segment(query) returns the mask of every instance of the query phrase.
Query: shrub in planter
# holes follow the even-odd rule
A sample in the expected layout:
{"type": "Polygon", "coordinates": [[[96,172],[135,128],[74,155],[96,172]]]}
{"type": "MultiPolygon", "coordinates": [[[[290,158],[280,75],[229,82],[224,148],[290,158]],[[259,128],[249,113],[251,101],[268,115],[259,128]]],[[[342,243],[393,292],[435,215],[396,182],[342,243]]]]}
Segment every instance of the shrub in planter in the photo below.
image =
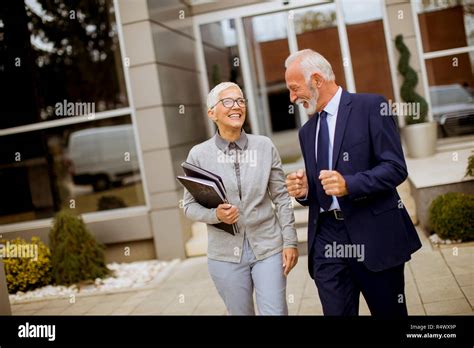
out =
{"type": "Polygon", "coordinates": [[[474,195],[452,192],[437,197],[431,204],[429,210],[429,221],[430,229],[440,237],[444,239],[458,240],[459,238],[463,241],[474,240],[474,195]]]}
{"type": "Polygon", "coordinates": [[[127,206],[122,198],[112,195],[106,195],[99,198],[98,203],[98,211],[113,209],[123,208],[127,207],[127,206]]]}
{"type": "Polygon", "coordinates": [[[409,114],[406,120],[407,125],[421,123],[425,122],[428,111],[428,104],[425,99],[416,92],[415,88],[418,83],[418,79],[417,72],[409,65],[409,61],[411,54],[408,48],[404,43],[403,37],[400,33],[395,39],[395,44],[400,54],[400,59],[398,65],[398,70],[403,77],[403,83],[400,89],[400,96],[404,102],[415,103],[419,106],[419,115],[409,114]]]}
{"type": "Polygon", "coordinates": [[[8,292],[15,293],[18,291],[27,291],[50,284],[52,280],[51,273],[51,253],[49,248],[37,237],[32,237],[30,242],[20,238],[10,241],[4,240],[0,240],[0,257],[3,261],[5,265],[5,270],[8,292]]]}
{"type": "Polygon", "coordinates": [[[82,281],[105,277],[110,272],[106,266],[104,255],[104,246],[97,242],[87,229],[81,217],[75,215],[69,211],[63,210],[56,214],[53,226],[49,234],[52,257],[52,274],[55,284],[68,285],[82,281]]]}

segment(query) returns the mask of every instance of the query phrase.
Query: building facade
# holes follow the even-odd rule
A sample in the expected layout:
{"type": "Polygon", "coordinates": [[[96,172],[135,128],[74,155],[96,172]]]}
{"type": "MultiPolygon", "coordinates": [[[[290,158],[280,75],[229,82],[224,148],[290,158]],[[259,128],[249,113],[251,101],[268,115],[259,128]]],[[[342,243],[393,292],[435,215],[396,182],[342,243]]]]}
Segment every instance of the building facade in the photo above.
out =
{"type": "MultiPolygon", "coordinates": [[[[247,131],[272,137],[277,143],[285,163],[299,161],[297,130],[308,119],[306,113],[290,104],[284,81],[284,60],[290,53],[302,48],[311,48],[325,55],[332,64],[339,84],[351,92],[378,93],[393,101],[400,101],[399,91],[402,79],[397,70],[399,55],[394,45],[394,38],[401,33],[411,53],[410,64],[420,76],[416,91],[433,105],[432,93],[442,86],[462,86],[462,90],[470,92],[474,85],[472,66],[474,55],[473,7],[468,0],[450,1],[345,0],[325,1],[234,1],[124,0],[78,1],[74,8],[39,0],[5,1],[0,6],[0,75],[5,84],[0,122],[0,234],[5,238],[40,236],[46,242],[54,214],[61,209],[72,209],[81,215],[96,238],[107,245],[107,258],[119,261],[158,258],[186,258],[185,243],[191,236],[191,223],[184,216],[181,208],[182,190],[174,176],[183,174],[180,166],[191,147],[212,135],[215,130],[206,117],[205,100],[208,90],[221,81],[234,81],[241,85],[249,101],[247,131]]],[[[405,126],[401,117],[398,125],[405,126]]]]}

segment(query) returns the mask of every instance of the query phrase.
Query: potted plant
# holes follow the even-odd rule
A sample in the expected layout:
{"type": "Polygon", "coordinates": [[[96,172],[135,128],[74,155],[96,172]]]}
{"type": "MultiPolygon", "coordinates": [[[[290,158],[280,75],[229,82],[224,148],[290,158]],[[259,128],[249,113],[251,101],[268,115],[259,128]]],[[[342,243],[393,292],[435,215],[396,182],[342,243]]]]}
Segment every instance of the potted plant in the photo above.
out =
{"type": "Polygon", "coordinates": [[[400,115],[406,117],[406,125],[402,130],[402,134],[406,147],[409,156],[415,158],[425,157],[433,155],[436,151],[437,129],[437,123],[433,121],[427,123],[428,106],[427,101],[414,90],[418,82],[418,77],[416,71],[409,65],[410,53],[406,45],[404,44],[402,35],[397,35],[395,42],[396,47],[400,54],[398,66],[398,70],[403,77],[403,83],[400,89],[400,95],[402,100],[406,103],[408,103],[406,108],[400,108],[403,110],[407,110],[406,114],[400,115]]]}

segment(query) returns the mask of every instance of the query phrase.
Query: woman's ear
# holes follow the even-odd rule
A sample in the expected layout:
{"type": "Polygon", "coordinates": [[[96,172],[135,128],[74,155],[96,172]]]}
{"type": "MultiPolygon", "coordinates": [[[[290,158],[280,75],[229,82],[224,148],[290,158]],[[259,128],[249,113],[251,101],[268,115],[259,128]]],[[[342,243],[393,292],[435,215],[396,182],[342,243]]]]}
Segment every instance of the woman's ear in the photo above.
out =
{"type": "Polygon", "coordinates": [[[216,122],[216,118],[215,114],[214,109],[208,109],[207,114],[208,112],[208,116],[212,121],[216,122]]]}

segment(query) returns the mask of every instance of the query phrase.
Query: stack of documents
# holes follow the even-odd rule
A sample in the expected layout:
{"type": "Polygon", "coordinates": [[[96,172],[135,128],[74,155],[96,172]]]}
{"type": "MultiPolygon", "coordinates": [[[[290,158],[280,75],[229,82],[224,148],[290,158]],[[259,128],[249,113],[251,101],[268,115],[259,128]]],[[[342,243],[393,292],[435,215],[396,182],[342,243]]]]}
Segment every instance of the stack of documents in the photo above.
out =
{"type": "MultiPolygon", "coordinates": [[[[206,208],[216,208],[219,204],[228,203],[225,188],[221,177],[213,173],[187,162],[181,163],[185,174],[185,176],[177,176],[177,180],[184,186],[197,202],[206,208]]],[[[222,222],[218,224],[212,225],[227,232],[234,235],[238,232],[237,224],[230,225],[222,222]]]]}

